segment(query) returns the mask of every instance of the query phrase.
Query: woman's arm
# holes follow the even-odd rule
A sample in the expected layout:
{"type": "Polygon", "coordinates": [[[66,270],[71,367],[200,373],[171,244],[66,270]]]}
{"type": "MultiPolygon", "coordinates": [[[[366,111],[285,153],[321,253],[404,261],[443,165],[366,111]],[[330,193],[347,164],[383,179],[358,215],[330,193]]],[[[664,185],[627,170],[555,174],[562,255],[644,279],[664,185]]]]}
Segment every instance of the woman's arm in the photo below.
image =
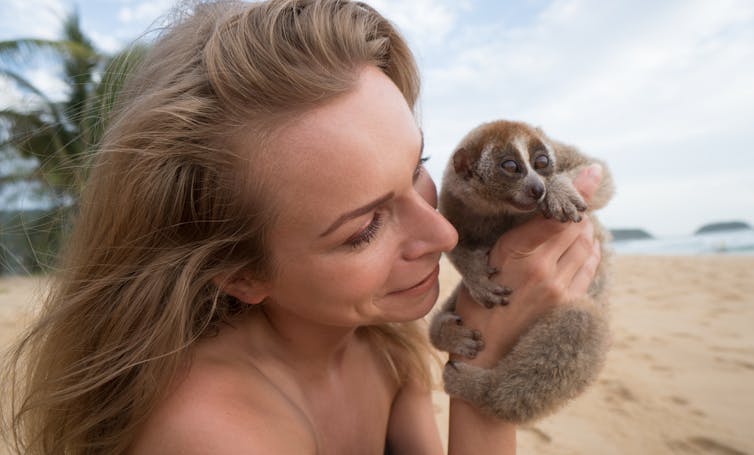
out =
{"type": "Polygon", "coordinates": [[[392,404],[387,437],[390,454],[423,455],[433,455],[442,453],[442,444],[434,414],[431,392],[427,386],[412,381],[402,387],[392,404]]]}
{"type": "MultiPolygon", "coordinates": [[[[508,305],[489,309],[477,304],[463,287],[458,296],[456,311],[462,318],[464,325],[482,332],[485,347],[475,359],[462,359],[467,363],[483,367],[491,367],[514,346],[518,339],[538,318],[551,309],[585,294],[601,258],[599,245],[593,240],[593,226],[588,220],[578,223],[564,223],[537,217],[503,235],[490,253],[490,264],[505,272],[505,285],[514,289],[508,305]]],[[[450,398],[449,454],[515,453],[515,425],[485,415],[463,400],[450,398]]],[[[586,200],[597,190],[601,175],[601,167],[588,167],[573,181],[586,200]]]]}

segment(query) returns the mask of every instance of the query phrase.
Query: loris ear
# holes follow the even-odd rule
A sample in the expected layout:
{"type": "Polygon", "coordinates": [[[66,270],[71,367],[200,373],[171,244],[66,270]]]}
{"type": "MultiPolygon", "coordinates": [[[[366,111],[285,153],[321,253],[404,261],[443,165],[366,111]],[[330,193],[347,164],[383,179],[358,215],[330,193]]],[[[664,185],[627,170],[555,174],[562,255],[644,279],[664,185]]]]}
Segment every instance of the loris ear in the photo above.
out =
{"type": "Polygon", "coordinates": [[[473,175],[471,167],[471,161],[468,150],[462,146],[454,152],[453,157],[453,162],[454,168],[457,174],[458,175],[465,180],[469,180],[473,175]]]}
{"type": "Polygon", "coordinates": [[[234,297],[244,303],[252,305],[261,303],[270,294],[270,284],[265,281],[256,280],[241,271],[240,273],[234,275],[224,274],[219,275],[213,278],[213,282],[223,292],[234,297]]]}

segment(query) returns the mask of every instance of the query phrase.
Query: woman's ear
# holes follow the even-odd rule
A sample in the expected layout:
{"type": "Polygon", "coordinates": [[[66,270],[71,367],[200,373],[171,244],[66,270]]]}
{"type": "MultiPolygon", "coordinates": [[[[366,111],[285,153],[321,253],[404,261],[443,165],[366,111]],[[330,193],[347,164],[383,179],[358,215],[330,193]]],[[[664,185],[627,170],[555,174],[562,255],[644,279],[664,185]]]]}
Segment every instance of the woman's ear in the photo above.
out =
{"type": "Polygon", "coordinates": [[[253,279],[244,272],[240,272],[234,275],[226,274],[217,275],[213,280],[214,284],[223,292],[234,297],[241,302],[253,305],[261,303],[269,294],[270,288],[268,282],[253,279]]]}

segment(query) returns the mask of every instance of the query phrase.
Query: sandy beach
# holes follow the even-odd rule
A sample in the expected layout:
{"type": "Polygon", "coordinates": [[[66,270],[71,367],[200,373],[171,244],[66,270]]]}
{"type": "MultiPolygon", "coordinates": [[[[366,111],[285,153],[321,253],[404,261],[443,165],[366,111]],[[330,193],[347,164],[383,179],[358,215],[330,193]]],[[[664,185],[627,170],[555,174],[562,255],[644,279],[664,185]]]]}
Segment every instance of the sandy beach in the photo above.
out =
{"type": "MultiPolygon", "coordinates": [[[[606,367],[597,383],[585,393],[556,414],[518,432],[518,454],[697,454],[730,455],[754,453],[754,338],[754,256],[698,256],[682,257],[620,256],[614,259],[612,310],[614,341],[606,367]]],[[[5,347],[23,327],[34,307],[35,298],[44,288],[40,278],[0,277],[0,346],[5,347]]],[[[444,262],[441,277],[442,295],[449,293],[459,278],[451,266],[444,262]]],[[[436,395],[437,417],[444,432],[447,418],[447,398],[440,391],[436,395]]]]}

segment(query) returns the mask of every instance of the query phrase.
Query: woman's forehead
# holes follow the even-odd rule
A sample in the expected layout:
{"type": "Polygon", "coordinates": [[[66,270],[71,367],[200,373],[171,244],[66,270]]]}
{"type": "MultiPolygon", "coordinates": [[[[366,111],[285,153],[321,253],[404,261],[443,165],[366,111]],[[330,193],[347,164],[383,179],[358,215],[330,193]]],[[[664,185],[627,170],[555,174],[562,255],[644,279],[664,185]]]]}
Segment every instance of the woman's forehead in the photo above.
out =
{"type": "Polygon", "coordinates": [[[397,87],[379,70],[363,72],[356,89],[324,105],[302,115],[281,131],[271,145],[275,155],[276,183],[283,212],[290,211],[311,214],[314,210],[323,217],[349,209],[351,205],[370,200],[393,188],[396,182],[409,179],[417,160],[421,142],[421,135],[411,111],[397,87]]]}

